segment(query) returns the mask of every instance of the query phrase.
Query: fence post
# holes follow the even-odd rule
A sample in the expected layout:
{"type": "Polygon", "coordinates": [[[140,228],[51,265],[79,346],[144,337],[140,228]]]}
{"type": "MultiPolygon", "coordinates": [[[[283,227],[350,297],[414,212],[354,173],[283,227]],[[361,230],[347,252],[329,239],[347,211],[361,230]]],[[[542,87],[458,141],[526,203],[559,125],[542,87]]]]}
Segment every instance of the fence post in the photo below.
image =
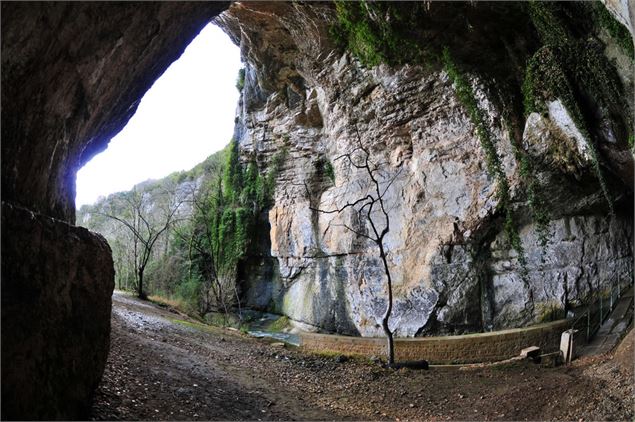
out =
{"type": "Polygon", "coordinates": [[[587,325],[586,336],[586,340],[587,344],[589,342],[590,332],[590,306],[587,310],[587,325]]]}

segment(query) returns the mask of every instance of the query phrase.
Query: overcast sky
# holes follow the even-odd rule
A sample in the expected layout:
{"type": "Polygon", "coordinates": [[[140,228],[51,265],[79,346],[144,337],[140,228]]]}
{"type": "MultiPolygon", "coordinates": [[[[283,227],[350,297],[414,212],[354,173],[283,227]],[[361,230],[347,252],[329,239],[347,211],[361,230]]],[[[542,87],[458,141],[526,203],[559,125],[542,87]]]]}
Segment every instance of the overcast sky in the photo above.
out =
{"type": "Polygon", "coordinates": [[[144,96],[135,114],[124,129],[112,139],[107,149],[95,157],[77,173],[77,186],[76,207],[95,202],[99,196],[130,189],[136,184],[150,178],[161,178],[175,171],[189,169],[226,145],[232,136],[238,93],[235,84],[238,71],[241,66],[239,48],[232,43],[227,35],[211,23],[203,29],[187,48],[181,57],[169,67],[144,96]]]}

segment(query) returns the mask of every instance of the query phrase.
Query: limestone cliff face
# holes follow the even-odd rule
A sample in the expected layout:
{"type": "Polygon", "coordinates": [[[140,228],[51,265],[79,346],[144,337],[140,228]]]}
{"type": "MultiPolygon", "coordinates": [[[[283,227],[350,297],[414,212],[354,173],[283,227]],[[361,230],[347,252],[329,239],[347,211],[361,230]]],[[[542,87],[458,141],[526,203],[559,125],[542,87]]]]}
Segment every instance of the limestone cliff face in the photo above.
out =
{"type": "Polygon", "coordinates": [[[394,282],[395,304],[391,325],[402,336],[520,326],[539,321],[553,309],[579,303],[589,292],[632,280],[632,239],[631,202],[632,156],[609,130],[602,142],[602,153],[616,158],[614,168],[606,169],[618,212],[610,217],[594,172],[588,146],[559,100],[548,103],[549,113],[529,115],[522,137],[524,149],[538,162],[537,181],[549,204],[551,243],[541,248],[527,202],[525,184],[500,111],[477,76],[468,76],[484,113],[510,186],[515,218],[527,261],[524,276],[517,253],[505,235],[493,178],[487,173],[485,153],[445,71],[412,66],[364,68],[347,53],[337,51],[327,37],[334,10],[326,4],[234,3],[217,21],[240,46],[246,65],[246,82],[239,108],[235,134],[245,155],[255,154],[264,167],[276,151],[288,151],[275,193],[275,204],[269,212],[270,237],[262,240],[262,260],[245,271],[245,294],[250,305],[282,312],[294,320],[321,329],[366,336],[381,335],[380,321],[386,305],[385,278],[376,246],[345,227],[370,230],[353,212],[325,214],[314,209],[333,210],[366,195],[370,186],[367,175],[340,157],[354,150],[360,141],[370,149],[372,159],[381,165],[391,227],[385,241],[394,282]],[[326,163],[332,163],[335,178],[330,178],[326,163]]]}

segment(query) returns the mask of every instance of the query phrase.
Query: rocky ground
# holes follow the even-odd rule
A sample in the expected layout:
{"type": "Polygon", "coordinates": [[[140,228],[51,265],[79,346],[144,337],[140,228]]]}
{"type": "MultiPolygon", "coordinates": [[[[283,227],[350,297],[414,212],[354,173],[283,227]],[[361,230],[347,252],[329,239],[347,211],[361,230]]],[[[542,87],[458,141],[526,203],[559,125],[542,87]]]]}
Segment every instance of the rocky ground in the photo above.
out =
{"type": "Polygon", "coordinates": [[[616,354],[578,360],[568,367],[547,368],[530,363],[474,369],[438,368],[422,371],[384,369],[366,360],[311,355],[273,345],[266,341],[249,338],[241,333],[175,321],[186,319],[178,313],[116,293],[113,298],[111,350],[103,380],[97,391],[91,417],[98,420],[376,420],[632,420],[635,415],[633,409],[632,354],[619,349],[616,354]]]}

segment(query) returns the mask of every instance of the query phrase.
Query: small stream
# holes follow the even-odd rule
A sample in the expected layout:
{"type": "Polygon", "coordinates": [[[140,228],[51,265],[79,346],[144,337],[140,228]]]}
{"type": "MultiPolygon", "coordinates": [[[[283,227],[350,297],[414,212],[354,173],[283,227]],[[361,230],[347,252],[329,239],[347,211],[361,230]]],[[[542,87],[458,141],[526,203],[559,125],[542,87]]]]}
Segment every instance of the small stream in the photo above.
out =
{"type": "Polygon", "coordinates": [[[271,338],[291,345],[298,346],[300,345],[300,340],[298,335],[296,334],[280,332],[274,332],[258,330],[248,330],[247,333],[253,337],[262,338],[271,338]]]}
{"type": "Polygon", "coordinates": [[[282,316],[279,315],[254,311],[246,311],[251,321],[247,325],[247,333],[252,336],[258,338],[269,338],[295,346],[300,346],[300,337],[296,334],[279,331],[274,331],[266,329],[282,316]]]}

